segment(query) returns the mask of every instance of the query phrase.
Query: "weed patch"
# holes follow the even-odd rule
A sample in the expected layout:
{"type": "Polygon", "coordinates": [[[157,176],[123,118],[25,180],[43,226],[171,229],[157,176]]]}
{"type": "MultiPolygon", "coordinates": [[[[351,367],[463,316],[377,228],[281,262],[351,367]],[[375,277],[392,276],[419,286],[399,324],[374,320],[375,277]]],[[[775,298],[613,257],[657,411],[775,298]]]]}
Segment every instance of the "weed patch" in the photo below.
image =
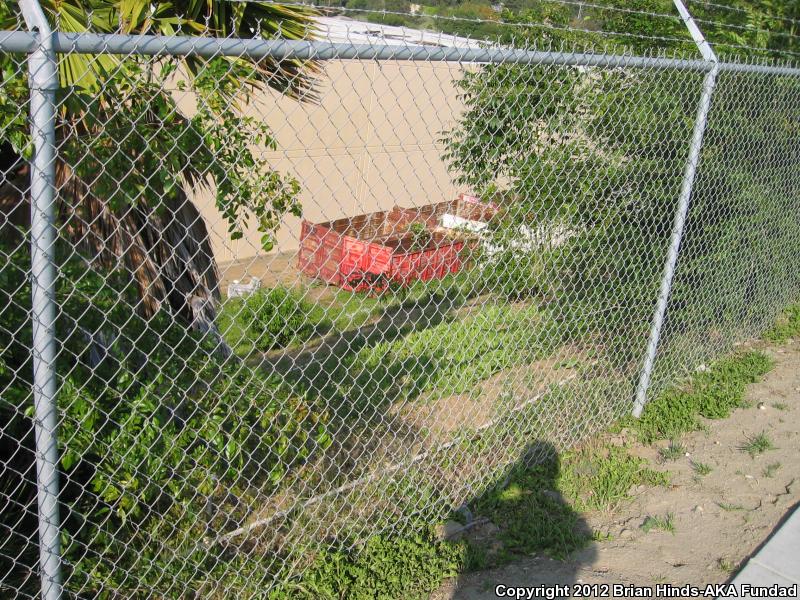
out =
{"type": "Polygon", "coordinates": [[[581,521],[578,513],[589,510],[609,510],[630,497],[628,492],[636,485],[667,485],[667,475],[647,467],[644,459],[631,457],[623,448],[615,447],[588,448],[564,454],[560,461],[556,460],[526,468],[517,468],[510,474],[506,485],[491,491],[476,502],[476,512],[487,517],[503,531],[502,538],[508,550],[519,553],[544,552],[556,558],[563,558],[596,537],[581,521]]]}
{"type": "Polygon", "coordinates": [[[674,515],[672,513],[662,516],[648,516],[640,526],[644,533],[648,533],[653,530],[659,530],[669,532],[673,534],[675,533],[674,515]]]}
{"type": "Polygon", "coordinates": [[[800,304],[794,304],[784,311],[775,324],[764,334],[764,338],[769,341],[776,343],[784,343],[789,339],[800,335],[800,304]]]}
{"type": "Polygon", "coordinates": [[[454,543],[437,540],[430,527],[418,526],[413,530],[390,536],[376,536],[350,551],[323,551],[299,580],[286,582],[269,595],[269,600],[287,600],[329,598],[346,598],[354,600],[393,600],[397,598],[422,599],[442,583],[444,578],[455,575],[461,571],[470,559],[470,549],[465,542],[454,543]]]}
{"type": "Polygon", "coordinates": [[[285,347],[291,344],[304,342],[329,325],[322,309],[303,299],[299,292],[282,286],[278,286],[271,289],[259,291],[241,300],[229,300],[230,310],[235,312],[239,322],[245,324],[241,331],[252,340],[254,346],[262,351],[285,347]]]}
{"type": "Polygon", "coordinates": [[[707,464],[699,462],[693,462],[692,467],[695,473],[700,476],[704,476],[710,474],[713,470],[711,466],[707,464]]]}
{"type": "Polygon", "coordinates": [[[765,432],[761,432],[761,433],[747,438],[746,442],[739,447],[740,450],[747,453],[754,458],[754,457],[767,451],[775,449],[775,446],[765,432]]]}
{"type": "Polygon", "coordinates": [[[584,546],[591,538],[590,534],[581,530],[578,515],[558,490],[559,467],[557,460],[527,468],[519,468],[514,470],[505,486],[493,490],[476,502],[476,510],[502,529],[501,538],[507,550],[520,553],[544,552],[556,558],[564,558],[573,551],[584,546]]]}
{"type": "Polygon", "coordinates": [[[534,307],[519,308],[499,305],[486,308],[479,313],[459,321],[448,320],[389,341],[366,347],[353,356],[346,359],[347,369],[340,379],[350,390],[347,396],[365,399],[375,398],[374,404],[386,401],[387,396],[393,400],[410,400],[424,392],[433,392],[432,398],[468,392],[476,385],[502,370],[540,358],[552,350],[552,339],[542,321],[540,312],[534,307]],[[532,334],[540,338],[541,344],[531,343],[532,334]]]}
{"type": "Polygon", "coordinates": [[[597,450],[589,449],[565,454],[563,460],[564,466],[558,483],[566,497],[573,501],[578,510],[611,510],[621,502],[630,498],[628,491],[635,485],[666,486],[669,482],[669,475],[649,468],[645,459],[630,456],[623,448],[613,446],[597,450]]]}
{"type": "Polygon", "coordinates": [[[716,503],[722,510],[726,512],[742,511],[746,510],[744,506],[737,504],[721,502],[716,503]]]}
{"type": "Polygon", "coordinates": [[[736,568],[734,563],[728,559],[724,558],[720,558],[717,562],[718,568],[723,572],[728,574],[732,574],[736,568]]]}
{"type": "Polygon", "coordinates": [[[674,461],[680,459],[685,455],[686,451],[685,447],[679,442],[672,440],[669,445],[659,450],[659,455],[663,461],[674,461]]]}
{"type": "Polygon", "coordinates": [[[643,443],[651,443],[656,440],[674,438],[682,434],[699,428],[699,417],[718,419],[727,417],[734,409],[745,405],[744,395],[746,386],[757,381],[771,369],[772,360],[762,352],[751,351],[732,355],[717,362],[706,372],[696,374],[686,385],[669,389],[647,405],[641,418],[630,423],[643,443]]]}

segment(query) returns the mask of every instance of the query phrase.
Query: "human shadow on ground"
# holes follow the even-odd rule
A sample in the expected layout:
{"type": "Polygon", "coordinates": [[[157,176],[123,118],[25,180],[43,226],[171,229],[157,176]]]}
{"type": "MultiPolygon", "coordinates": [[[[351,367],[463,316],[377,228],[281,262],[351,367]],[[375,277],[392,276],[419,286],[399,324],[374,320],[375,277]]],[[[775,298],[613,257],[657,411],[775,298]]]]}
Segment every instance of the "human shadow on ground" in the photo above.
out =
{"type": "Polygon", "coordinates": [[[467,545],[467,563],[462,573],[449,581],[430,596],[431,600],[484,600],[500,598],[554,598],[581,595],[576,587],[584,585],[579,579],[580,567],[593,564],[597,555],[591,526],[569,503],[559,491],[560,459],[558,452],[550,442],[542,441],[529,444],[514,463],[507,468],[483,491],[460,509],[466,523],[459,527],[451,521],[445,527],[445,535],[452,539],[463,538],[467,545]]]}

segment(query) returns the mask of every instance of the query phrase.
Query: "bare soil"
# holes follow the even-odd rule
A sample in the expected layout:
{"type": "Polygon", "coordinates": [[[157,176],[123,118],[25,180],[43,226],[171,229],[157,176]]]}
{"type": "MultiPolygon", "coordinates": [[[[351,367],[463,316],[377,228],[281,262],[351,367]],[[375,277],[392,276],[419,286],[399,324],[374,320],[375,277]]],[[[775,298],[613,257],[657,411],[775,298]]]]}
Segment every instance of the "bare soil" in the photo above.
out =
{"type": "Polygon", "coordinates": [[[297,269],[297,252],[276,252],[268,254],[262,254],[251,258],[223,263],[219,264],[220,278],[220,289],[224,296],[227,292],[227,285],[236,280],[248,283],[251,277],[261,280],[262,287],[273,287],[278,284],[291,285],[296,284],[301,277],[300,273],[297,269]]]}
{"type": "MultiPolygon", "coordinates": [[[[669,489],[640,486],[631,491],[633,498],[610,512],[581,515],[606,541],[595,542],[561,562],[541,555],[520,559],[502,568],[465,575],[451,580],[430,596],[431,600],[481,600],[495,598],[494,585],[526,586],[585,583],[652,585],[663,583],[703,585],[728,582],[740,566],[752,555],[800,500],[800,342],[791,342],[764,350],[775,359],[775,367],[762,382],[750,386],[746,396],[754,406],[738,410],[726,420],[706,421],[706,429],[683,437],[680,441],[687,454],[675,461],[664,462],[659,457],[658,446],[643,446],[626,439],[625,433],[610,438],[610,443],[631,444],[630,452],[648,459],[658,469],[670,472],[672,484],[669,489]],[[776,448],[752,457],[741,448],[750,437],[765,432],[776,448]],[[648,516],[662,517],[668,514],[674,515],[674,532],[651,530],[647,533],[640,527],[648,516]],[[693,470],[693,462],[705,463],[714,469],[703,477],[693,470]]],[[[471,535],[484,535],[480,530],[471,535]]]]}

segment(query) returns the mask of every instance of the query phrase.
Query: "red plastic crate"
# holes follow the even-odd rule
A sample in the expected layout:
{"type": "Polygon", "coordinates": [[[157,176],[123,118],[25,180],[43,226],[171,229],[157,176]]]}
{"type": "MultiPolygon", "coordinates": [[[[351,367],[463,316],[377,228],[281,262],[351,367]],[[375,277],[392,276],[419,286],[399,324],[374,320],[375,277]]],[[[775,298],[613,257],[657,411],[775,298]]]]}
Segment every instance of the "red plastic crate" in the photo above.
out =
{"type": "Polygon", "coordinates": [[[304,220],[302,224],[298,262],[299,269],[306,275],[349,290],[359,290],[384,287],[389,281],[405,285],[415,280],[439,279],[450,273],[457,273],[463,266],[462,253],[466,240],[450,232],[441,231],[438,226],[439,217],[448,212],[474,220],[487,221],[497,211],[494,205],[484,204],[471,197],[462,195],[457,200],[408,209],[400,208],[317,224],[304,220]],[[431,234],[431,241],[425,249],[410,249],[408,228],[411,223],[424,223],[431,234]]]}

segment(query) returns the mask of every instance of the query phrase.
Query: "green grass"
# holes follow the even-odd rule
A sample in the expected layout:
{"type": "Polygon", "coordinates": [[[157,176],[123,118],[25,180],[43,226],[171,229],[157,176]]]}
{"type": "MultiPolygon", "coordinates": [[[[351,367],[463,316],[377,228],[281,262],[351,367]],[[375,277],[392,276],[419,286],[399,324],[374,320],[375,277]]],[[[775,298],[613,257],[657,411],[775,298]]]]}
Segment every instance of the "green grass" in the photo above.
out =
{"type": "Polygon", "coordinates": [[[559,481],[559,486],[565,496],[571,500],[578,510],[611,510],[620,503],[630,498],[628,492],[635,485],[665,486],[669,484],[669,475],[648,467],[647,460],[630,456],[625,449],[615,446],[596,448],[589,446],[582,450],[565,453],[562,461],[564,465],[559,481]]]}
{"type": "Polygon", "coordinates": [[[708,371],[696,374],[690,381],[681,386],[668,389],[647,405],[641,418],[628,423],[637,433],[642,443],[651,443],[656,440],[676,438],[682,434],[700,428],[700,417],[715,419],[725,418],[736,408],[745,406],[745,386],[758,380],[772,368],[772,360],[765,354],[756,350],[732,355],[714,363],[708,371]]]}
{"type": "Polygon", "coordinates": [[[468,392],[477,384],[501,371],[545,356],[553,350],[549,336],[543,335],[545,328],[538,308],[495,305],[485,307],[479,312],[462,319],[447,320],[431,327],[411,332],[395,340],[382,342],[365,348],[347,361],[350,365],[349,372],[354,375],[354,383],[361,393],[376,393],[375,387],[386,388],[405,376],[406,389],[400,390],[402,399],[408,399],[423,391],[433,391],[436,397],[468,392]]]}
{"type": "Polygon", "coordinates": [[[653,530],[659,530],[669,532],[673,534],[675,533],[674,515],[671,512],[663,516],[647,516],[641,526],[641,528],[646,534],[653,530]]]}
{"type": "MultiPolygon", "coordinates": [[[[300,285],[291,289],[296,296],[314,306],[309,312],[309,321],[324,322],[325,327],[316,327],[316,337],[355,330],[379,319],[386,314],[406,306],[424,306],[429,303],[436,305],[436,297],[444,293],[459,293],[464,284],[458,274],[435,282],[425,282],[417,281],[399,290],[391,290],[379,295],[356,293],[333,287],[323,287],[312,285],[300,285]]],[[[239,356],[245,357],[258,350],[259,332],[252,330],[252,310],[248,308],[247,298],[232,298],[223,300],[217,318],[217,325],[226,340],[239,356]]],[[[298,338],[292,345],[305,341],[298,338]]]]}
{"type": "Polygon", "coordinates": [[[499,536],[507,553],[497,562],[502,562],[516,554],[528,554],[540,551],[556,558],[564,558],[573,551],[582,547],[590,541],[590,536],[579,528],[579,515],[561,496],[558,490],[559,465],[556,460],[530,467],[513,469],[505,486],[491,490],[475,503],[475,511],[487,518],[501,529],[499,536]]]}
{"type": "MultiPolygon", "coordinates": [[[[397,401],[430,400],[462,392],[478,399],[481,383],[495,374],[551,355],[561,341],[559,326],[546,310],[520,304],[485,304],[478,310],[469,309],[463,283],[455,277],[437,284],[414,285],[400,293],[373,298],[338,290],[325,290],[319,302],[328,328],[318,334],[343,339],[342,350],[313,354],[307,362],[276,363],[273,370],[326,400],[337,399],[350,414],[364,414],[364,406],[375,408],[397,401]]],[[[629,491],[639,485],[669,485],[669,475],[652,469],[645,460],[631,456],[624,447],[589,445],[542,464],[515,467],[501,485],[489,489],[471,502],[472,513],[485,517],[499,527],[500,550],[469,541],[439,542],[428,525],[421,525],[391,535],[374,537],[344,553],[321,549],[301,580],[290,585],[274,599],[340,596],[357,599],[384,597],[422,598],[450,574],[492,566],[521,554],[540,552],[562,559],[599,536],[583,523],[582,512],[611,510],[630,499],[629,491]]],[[[685,384],[667,390],[648,405],[641,420],[626,423],[646,444],[658,439],[674,439],[701,426],[700,418],[723,418],[744,404],[745,386],[756,381],[771,368],[771,360],[762,352],[748,351],[723,358],[685,384]]],[[[253,350],[231,303],[224,304],[222,318],[228,325],[226,338],[243,338],[236,351],[241,355],[253,350]]],[[[789,312],[770,335],[775,341],[797,335],[793,327],[800,327],[799,309],[789,312]]],[[[644,532],[659,530],[675,533],[675,518],[672,514],[647,517],[641,527],[644,532]]],[[[660,452],[662,460],[678,460],[686,449],[674,440],[660,452]]],[[[766,442],[753,437],[741,449],[754,455],[773,447],[763,433],[766,442]]],[[[696,476],[711,473],[710,465],[691,462],[696,476]]],[[[580,365],[576,360],[563,360],[556,367],[573,368],[580,365]]],[[[720,503],[722,510],[745,510],[742,506],[720,503]]],[[[774,462],[763,471],[771,477],[780,465],[774,462]]]]}
{"type": "Polygon", "coordinates": [[[779,402],[777,402],[772,405],[775,409],[782,411],[786,411],[789,410],[789,406],[785,403],[779,402]]]}
{"type": "Polygon", "coordinates": [[[772,478],[775,474],[781,467],[781,462],[775,462],[768,465],[763,472],[763,476],[768,478],[772,478]]]}
{"type": "Polygon", "coordinates": [[[692,463],[692,467],[695,473],[700,476],[704,476],[710,474],[713,470],[711,466],[707,464],[701,462],[697,462],[693,461],[692,463]]]}
{"type": "Polygon", "coordinates": [[[659,449],[659,455],[663,461],[675,461],[685,456],[686,450],[684,446],[679,442],[672,440],[668,446],[659,449]]]}
{"type": "Polygon", "coordinates": [[[749,437],[738,449],[747,453],[752,457],[759,455],[769,450],[775,449],[775,446],[765,432],[760,433],[749,437]]]}
{"type": "Polygon", "coordinates": [[[776,343],[784,343],[789,339],[795,337],[800,336],[800,304],[795,304],[786,309],[778,319],[776,323],[764,334],[764,338],[769,341],[776,343]]]}
{"type": "Polygon", "coordinates": [[[491,490],[476,502],[473,512],[485,516],[502,529],[501,538],[508,552],[526,554],[542,552],[561,559],[596,537],[580,519],[580,512],[596,510],[610,510],[629,498],[629,490],[636,485],[668,485],[668,475],[649,468],[645,460],[629,456],[623,447],[588,447],[582,450],[565,453],[561,458],[527,468],[521,467],[512,470],[505,485],[491,490]]]}
{"type": "Polygon", "coordinates": [[[728,559],[724,558],[719,558],[717,562],[718,568],[725,573],[731,574],[735,571],[736,567],[734,563],[728,559]]]}
{"type": "Polygon", "coordinates": [[[376,598],[405,598],[421,600],[440,585],[444,578],[455,575],[472,565],[480,565],[480,559],[466,543],[443,542],[437,539],[430,527],[418,523],[413,527],[395,535],[375,536],[349,551],[321,551],[299,580],[286,581],[268,595],[269,600],[310,600],[320,598],[346,598],[353,600],[372,600],[376,598]]]}

